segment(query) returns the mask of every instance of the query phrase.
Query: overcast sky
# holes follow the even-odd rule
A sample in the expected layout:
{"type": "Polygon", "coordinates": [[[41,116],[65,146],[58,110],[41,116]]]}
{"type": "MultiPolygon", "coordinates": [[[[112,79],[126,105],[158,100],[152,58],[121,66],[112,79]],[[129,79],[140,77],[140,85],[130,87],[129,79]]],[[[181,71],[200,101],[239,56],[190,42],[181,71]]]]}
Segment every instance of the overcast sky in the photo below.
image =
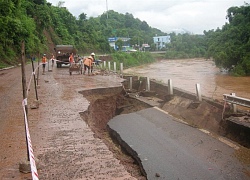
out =
{"type": "MultiPolygon", "coordinates": [[[[159,29],[164,32],[168,32],[175,29],[180,29],[182,28],[191,32],[195,34],[203,34],[203,30],[210,30],[220,28],[227,22],[226,17],[226,13],[228,8],[234,6],[242,6],[245,2],[249,3],[249,0],[181,0],[60,0],[65,2],[64,5],[76,18],[79,14],[83,13],[87,14],[87,17],[96,17],[102,14],[107,10],[113,10],[119,13],[125,14],[127,12],[133,15],[134,17],[147,22],[149,26],[159,29]]],[[[47,0],[47,2],[51,2],[54,6],[58,4],[59,0],[47,0]]]]}

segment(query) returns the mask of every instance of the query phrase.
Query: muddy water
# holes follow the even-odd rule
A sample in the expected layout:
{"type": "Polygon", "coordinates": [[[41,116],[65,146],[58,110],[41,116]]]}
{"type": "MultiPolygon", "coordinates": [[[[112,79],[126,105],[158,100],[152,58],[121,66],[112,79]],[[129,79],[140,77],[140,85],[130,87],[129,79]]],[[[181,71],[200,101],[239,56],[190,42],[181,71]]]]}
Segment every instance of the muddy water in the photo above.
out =
{"type": "Polygon", "coordinates": [[[156,63],[128,69],[124,70],[125,73],[129,73],[147,77],[158,80],[164,83],[168,83],[168,79],[172,79],[173,86],[194,93],[196,92],[195,88],[195,84],[199,83],[201,86],[201,91],[204,96],[222,101],[223,99],[223,94],[236,93],[236,95],[242,97],[246,98],[250,98],[250,77],[233,77],[226,74],[222,72],[215,66],[214,62],[210,60],[200,59],[188,59],[184,60],[161,60],[156,63]]]}

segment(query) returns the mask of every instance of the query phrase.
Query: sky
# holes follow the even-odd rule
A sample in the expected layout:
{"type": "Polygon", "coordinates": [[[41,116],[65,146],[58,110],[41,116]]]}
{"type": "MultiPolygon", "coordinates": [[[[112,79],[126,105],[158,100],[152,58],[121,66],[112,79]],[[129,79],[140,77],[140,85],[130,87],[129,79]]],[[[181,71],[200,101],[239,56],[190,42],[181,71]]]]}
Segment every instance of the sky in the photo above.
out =
{"type": "Polygon", "coordinates": [[[249,0],[46,0],[55,6],[61,1],[65,2],[63,6],[67,8],[71,14],[78,18],[79,14],[84,13],[89,17],[97,17],[103,14],[108,10],[113,10],[119,13],[123,14],[128,13],[133,15],[134,17],[147,22],[149,26],[159,29],[164,32],[170,32],[174,30],[184,29],[191,33],[196,34],[203,34],[204,30],[208,31],[209,30],[220,28],[227,22],[226,16],[228,8],[235,6],[240,6],[244,5],[244,2],[249,3],[249,0]]]}

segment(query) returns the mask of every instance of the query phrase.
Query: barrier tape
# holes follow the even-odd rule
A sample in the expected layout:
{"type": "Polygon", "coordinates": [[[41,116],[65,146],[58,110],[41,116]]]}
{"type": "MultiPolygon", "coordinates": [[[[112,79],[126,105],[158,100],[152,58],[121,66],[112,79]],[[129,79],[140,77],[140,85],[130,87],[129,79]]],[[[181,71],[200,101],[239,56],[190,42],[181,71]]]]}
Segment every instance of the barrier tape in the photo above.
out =
{"type": "Polygon", "coordinates": [[[34,71],[32,71],[32,75],[31,73],[30,80],[29,81],[27,91],[26,89],[27,96],[28,98],[29,88],[30,90],[30,85],[32,80],[32,76],[35,75],[35,71],[36,72],[38,68],[41,64],[38,64],[40,65],[36,67],[34,71]]]}
{"type": "MultiPolygon", "coordinates": [[[[28,125],[27,114],[25,107],[27,104],[27,98],[26,99],[23,99],[22,104],[24,115],[25,123],[25,127],[27,139],[28,149],[29,153],[29,157],[31,169],[32,176],[32,180],[39,180],[38,176],[38,172],[37,171],[35,159],[32,146],[30,135],[29,129],[28,125]]],[[[27,97],[29,92],[30,86],[32,80],[32,76],[35,75],[36,70],[37,72],[38,67],[42,65],[43,64],[47,64],[48,62],[44,63],[42,63],[37,66],[34,71],[32,71],[28,85],[28,87],[26,91],[27,93],[27,97]]],[[[56,61],[60,61],[55,59],[54,59],[56,61]]]]}
{"type": "MultiPolygon", "coordinates": [[[[37,171],[35,159],[32,146],[30,135],[29,129],[28,125],[27,114],[25,107],[28,103],[27,102],[27,98],[25,99],[23,99],[22,104],[24,116],[25,122],[25,127],[27,140],[27,144],[29,153],[30,166],[31,168],[32,180],[39,180],[38,176],[38,172],[37,171]]],[[[30,85],[32,80],[32,76],[35,75],[35,71],[36,72],[38,68],[41,64],[39,66],[38,65],[34,71],[32,71],[28,85],[28,87],[26,91],[27,92],[27,96],[28,98],[28,94],[30,87],[30,85]]]]}
{"type": "Polygon", "coordinates": [[[22,103],[23,109],[25,121],[25,126],[28,144],[28,146],[29,156],[31,169],[32,177],[33,180],[39,180],[38,175],[38,174],[37,170],[34,156],[33,151],[30,135],[28,126],[27,115],[25,107],[26,104],[27,106],[27,98],[22,101],[22,103]]]}
{"type": "MultiPolygon", "coordinates": [[[[26,92],[28,97],[28,95],[29,91],[31,82],[32,80],[32,76],[36,74],[36,71],[39,69],[37,68],[43,64],[47,64],[48,62],[44,63],[40,63],[39,66],[38,65],[32,73],[30,77],[30,79],[28,85],[27,91],[26,92]]],[[[55,59],[54,59],[56,61],[60,61],[55,59]]],[[[48,60],[50,61],[53,59],[48,60]]]]}

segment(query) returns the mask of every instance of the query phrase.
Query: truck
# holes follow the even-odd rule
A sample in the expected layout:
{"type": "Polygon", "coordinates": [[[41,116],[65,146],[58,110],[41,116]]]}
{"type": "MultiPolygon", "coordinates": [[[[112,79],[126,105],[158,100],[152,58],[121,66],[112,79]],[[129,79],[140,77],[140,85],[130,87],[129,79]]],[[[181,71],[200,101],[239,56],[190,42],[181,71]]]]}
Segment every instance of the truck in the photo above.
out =
{"type": "Polygon", "coordinates": [[[73,45],[56,45],[56,47],[54,49],[55,51],[57,68],[61,68],[63,63],[64,64],[66,65],[69,64],[69,58],[71,53],[76,54],[76,50],[73,45]]]}

